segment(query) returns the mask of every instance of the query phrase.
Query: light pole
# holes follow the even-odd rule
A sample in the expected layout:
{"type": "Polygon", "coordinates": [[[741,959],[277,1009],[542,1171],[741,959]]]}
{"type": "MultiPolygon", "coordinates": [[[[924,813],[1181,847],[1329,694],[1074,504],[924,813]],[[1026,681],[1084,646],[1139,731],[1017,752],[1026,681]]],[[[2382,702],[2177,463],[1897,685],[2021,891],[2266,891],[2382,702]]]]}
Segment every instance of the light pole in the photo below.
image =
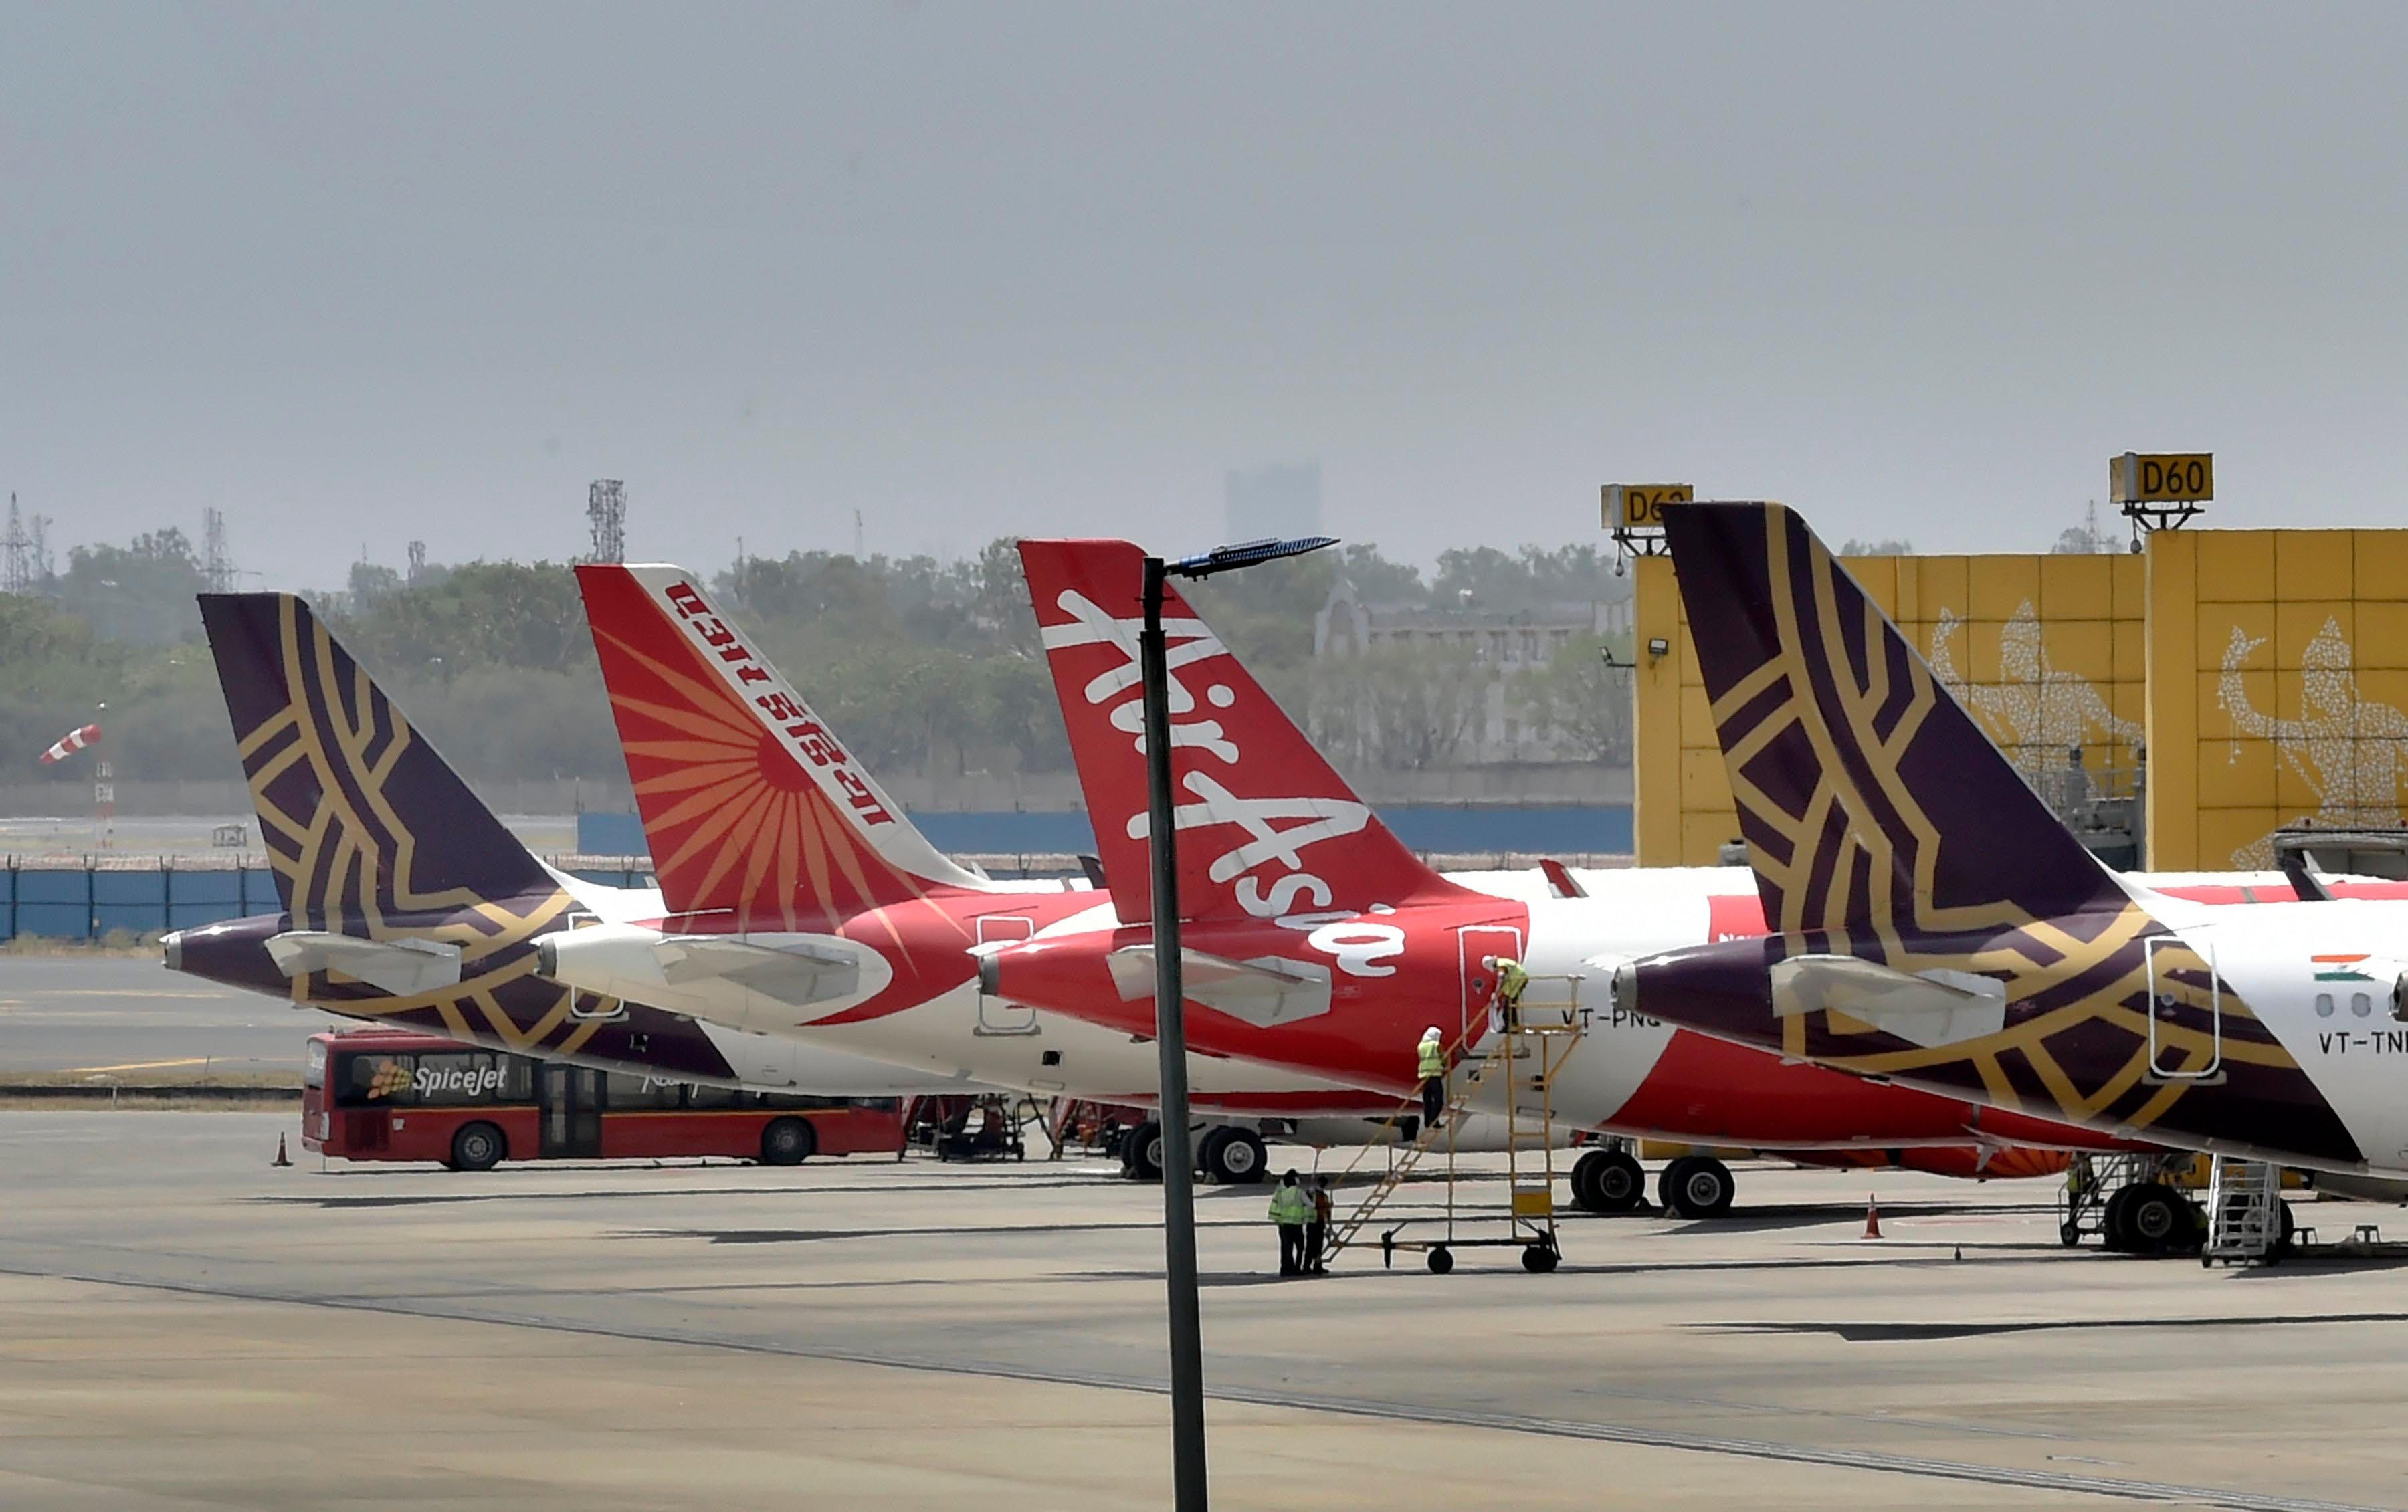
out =
{"type": "Polygon", "coordinates": [[[1172,1413],[1174,1489],[1176,1512],[1206,1512],[1208,1498],[1204,1401],[1193,1197],[1193,1167],[1183,1023],[1183,997],[1167,649],[1162,619],[1165,584],[1170,575],[1196,579],[1336,545],[1336,537],[1314,536],[1290,540],[1265,538],[1172,561],[1150,555],[1144,559],[1140,655],[1149,792],[1152,935],[1156,963],[1156,1022],[1172,1413]]]}

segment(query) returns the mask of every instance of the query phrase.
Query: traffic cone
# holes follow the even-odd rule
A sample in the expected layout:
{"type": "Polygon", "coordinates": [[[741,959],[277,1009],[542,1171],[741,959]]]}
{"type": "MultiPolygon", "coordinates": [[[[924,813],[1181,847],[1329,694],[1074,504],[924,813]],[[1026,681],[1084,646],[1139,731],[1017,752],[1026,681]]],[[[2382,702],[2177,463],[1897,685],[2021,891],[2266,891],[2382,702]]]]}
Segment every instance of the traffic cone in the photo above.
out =
{"type": "Polygon", "coordinates": [[[1866,1225],[1861,1237],[1865,1239],[1879,1239],[1883,1237],[1880,1227],[1877,1204],[1873,1194],[1869,1193],[1866,1225]]]}
{"type": "Polygon", "coordinates": [[[278,1150],[271,1165],[277,1167],[288,1167],[292,1165],[287,1148],[286,1135],[280,1131],[278,1150]]]}

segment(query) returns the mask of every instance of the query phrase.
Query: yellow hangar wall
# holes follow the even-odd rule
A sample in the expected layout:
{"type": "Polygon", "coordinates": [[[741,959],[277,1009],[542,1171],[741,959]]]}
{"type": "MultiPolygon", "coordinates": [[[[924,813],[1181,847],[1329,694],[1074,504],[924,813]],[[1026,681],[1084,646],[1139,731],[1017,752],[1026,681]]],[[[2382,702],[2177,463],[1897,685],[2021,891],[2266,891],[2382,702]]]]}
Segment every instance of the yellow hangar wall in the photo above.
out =
{"type": "MultiPolygon", "coordinates": [[[[1850,558],[1845,564],[2028,776],[2064,767],[2074,746],[2102,787],[2132,769],[2146,723],[2145,559],[2128,555],[1996,555],[1850,558]]],[[[1738,835],[1734,807],[1669,557],[1640,558],[1636,589],[1635,849],[1641,865],[1713,864],[1721,845],[1738,835]],[[1654,638],[1670,647],[1661,658],[1647,652],[1654,638]]]]}
{"type": "Polygon", "coordinates": [[[2307,822],[2331,827],[2397,827],[2402,822],[2400,792],[2408,740],[2408,530],[2166,530],[2151,536],[2147,555],[2149,696],[2147,825],[2152,867],[2168,870],[2252,868],[2271,865],[2270,834],[2278,825],[2307,822]]]}

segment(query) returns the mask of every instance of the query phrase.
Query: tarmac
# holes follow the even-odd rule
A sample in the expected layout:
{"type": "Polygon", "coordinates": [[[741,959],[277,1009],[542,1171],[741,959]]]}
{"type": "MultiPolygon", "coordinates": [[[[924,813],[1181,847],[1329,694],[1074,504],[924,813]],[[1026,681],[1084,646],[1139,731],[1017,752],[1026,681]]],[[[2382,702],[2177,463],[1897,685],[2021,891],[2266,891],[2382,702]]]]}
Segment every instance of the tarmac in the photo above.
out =
{"type": "Polygon", "coordinates": [[[328,1028],[356,1027],[356,1022],[165,969],[154,949],[128,957],[75,950],[53,955],[0,955],[0,1078],[152,1084],[217,1079],[274,1079],[298,1084],[307,1036],[328,1028]]]}
{"type": "MultiPolygon", "coordinates": [[[[1102,1161],[966,1165],[858,1158],[775,1170],[731,1163],[509,1165],[484,1175],[337,1163],[268,1163],[289,1112],[0,1112],[0,1505],[18,1512],[97,1508],[722,1509],[874,1497],[881,1507],[1136,1508],[1168,1505],[1158,1189],[1125,1182],[1102,1161]]],[[[2249,1508],[2408,1505],[2408,1308],[2390,1263],[2233,1271],[2061,1248],[2049,1181],[1975,1184],[1897,1173],[1742,1168],[1740,1213],[1722,1221],[1572,1218],[1555,1275],[1526,1275],[1510,1250],[1468,1251],[1449,1277],[1354,1252],[1326,1279],[1280,1281],[1261,1189],[1206,1189],[1198,1201],[1215,1503],[1224,1508],[2028,1507],[2128,1503],[2249,1508]],[[1883,1238],[1861,1239],[1868,1187],[1881,1195],[1883,1238]]],[[[2361,1220],[2408,1227],[2395,1208],[2318,1203],[2305,1215],[2329,1235],[2361,1220]]]]}

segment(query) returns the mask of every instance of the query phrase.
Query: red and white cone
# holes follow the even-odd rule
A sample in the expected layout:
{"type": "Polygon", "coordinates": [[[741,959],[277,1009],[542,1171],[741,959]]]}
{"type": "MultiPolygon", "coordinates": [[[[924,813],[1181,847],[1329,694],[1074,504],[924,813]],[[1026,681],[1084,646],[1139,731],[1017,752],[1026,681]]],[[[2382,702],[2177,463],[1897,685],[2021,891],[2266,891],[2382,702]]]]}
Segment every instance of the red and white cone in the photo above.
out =
{"type": "Polygon", "coordinates": [[[1873,1240],[1882,1238],[1877,1204],[1873,1194],[1869,1193],[1865,1228],[1861,1238],[1873,1240]]]}
{"type": "Polygon", "coordinates": [[[276,1167],[288,1167],[292,1165],[287,1148],[286,1135],[280,1131],[278,1150],[271,1164],[276,1167]]]}

